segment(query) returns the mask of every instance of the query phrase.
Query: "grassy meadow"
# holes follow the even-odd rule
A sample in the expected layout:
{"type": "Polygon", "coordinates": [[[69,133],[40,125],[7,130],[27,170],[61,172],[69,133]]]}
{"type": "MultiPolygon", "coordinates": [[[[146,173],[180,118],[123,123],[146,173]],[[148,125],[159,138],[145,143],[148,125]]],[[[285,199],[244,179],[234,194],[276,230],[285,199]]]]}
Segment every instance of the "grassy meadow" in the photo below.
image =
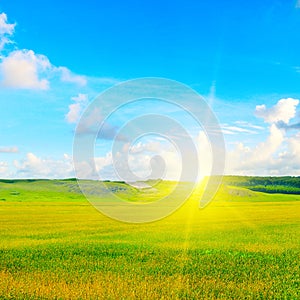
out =
{"type": "MultiPolygon", "coordinates": [[[[75,180],[0,181],[0,299],[300,299],[300,195],[288,194],[270,194],[254,191],[238,185],[239,180],[235,177],[235,183],[224,183],[212,203],[204,209],[198,209],[198,199],[201,188],[176,212],[160,221],[139,225],[122,223],[111,219],[98,212],[82,195],[75,180]]],[[[146,201],[156,194],[166,195],[175,183],[162,181],[156,185],[153,191],[141,191],[122,183],[106,183],[112,191],[128,196],[130,201],[146,201]]],[[[92,194],[94,182],[86,182],[86,187],[92,194]]],[[[103,198],[110,195],[103,191],[103,198]]]]}

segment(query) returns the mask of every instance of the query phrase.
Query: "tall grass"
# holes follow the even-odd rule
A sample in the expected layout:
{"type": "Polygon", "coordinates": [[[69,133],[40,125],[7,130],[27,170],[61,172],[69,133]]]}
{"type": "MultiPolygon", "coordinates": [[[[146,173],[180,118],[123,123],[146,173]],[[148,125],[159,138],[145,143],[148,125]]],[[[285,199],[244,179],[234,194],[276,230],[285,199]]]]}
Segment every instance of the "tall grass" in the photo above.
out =
{"type": "MultiPolygon", "coordinates": [[[[160,221],[141,225],[125,224],[110,219],[102,215],[86,201],[72,181],[36,181],[26,182],[0,183],[0,299],[299,299],[300,278],[299,271],[300,237],[300,195],[275,195],[259,193],[240,188],[224,187],[220,190],[213,203],[203,210],[198,209],[198,192],[180,209],[170,216],[160,221]]],[[[128,188],[132,201],[146,200],[147,194],[128,188]]],[[[164,194],[173,183],[162,182],[156,186],[159,193],[164,194]]]]}

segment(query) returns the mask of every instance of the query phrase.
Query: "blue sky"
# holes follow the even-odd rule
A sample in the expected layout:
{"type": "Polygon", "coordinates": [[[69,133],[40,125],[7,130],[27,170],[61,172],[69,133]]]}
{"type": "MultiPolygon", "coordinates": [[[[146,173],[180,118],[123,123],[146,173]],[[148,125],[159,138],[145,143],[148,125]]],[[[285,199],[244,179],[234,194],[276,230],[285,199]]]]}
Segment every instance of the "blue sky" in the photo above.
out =
{"type": "MultiPolygon", "coordinates": [[[[297,175],[300,171],[299,113],[298,100],[300,96],[300,4],[296,1],[153,1],[149,2],[131,1],[76,1],[72,3],[61,1],[13,1],[3,0],[0,4],[0,116],[0,177],[73,177],[72,152],[74,132],[81,113],[95,97],[105,89],[125,80],[143,77],[161,77],[179,81],[194,89],[208,101],[219,120],[225,137],[227,153],[227,173],[244,174],[288,174],[297,175]]],[[[109,154],[112,140],[98,140],[101,147],[97,155],[100,170],[112,166],[109,154]]],[[[145,167],[152,152],[146,146],[154,141],[143,139],[137,146],[144,149],[135,160],[137,169],[145,167]]],[[[163,157],[172,157],[174,151],[162,145],[158,150],[163,157]]],[[[142,113],[145,107],[137,107],[134,114],[124,111],[131,118],[142,113]]],[[[176,112],[176,118],[186,126],[193,126],[184,121],[184,115],[176,112]]],[[[189,128],[195,140],[199,139],[200,133],[189,128]]],[[[177,162],[175,157],[170,163],[170,169],[177,162]]],[[[114,126],[118,127],[121,121],[116,120],[114,126]]]]}

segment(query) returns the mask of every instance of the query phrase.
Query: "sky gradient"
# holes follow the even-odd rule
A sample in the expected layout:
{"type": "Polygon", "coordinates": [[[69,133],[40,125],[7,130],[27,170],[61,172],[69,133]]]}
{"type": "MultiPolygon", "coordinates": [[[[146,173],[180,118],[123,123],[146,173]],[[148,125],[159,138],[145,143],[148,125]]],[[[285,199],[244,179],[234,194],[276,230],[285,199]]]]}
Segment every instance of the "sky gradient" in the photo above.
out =
{"type": "MultiPolygon", "coordinates": [[[[75,176],[73,169],[72,154],[74,131],[82,113],[92,100],[107,88],[123,81],[143,77],[156,77],[167,78],[181,82],[192,88],[205,98],[215,113],[223,130],[226,144],[226,174],[267,175],[300,175],[300,116],[299,112],[300,86],[300,3],[294,0],[268,1],[154,1],[142,3],[138,1],[76,1],[71,4],[58,1],[44,2],[38,1],[2,0],[0,6],[0,178],[58,178],[75,176]]],[[[178,160],[174,148],[152,137],[135,142],[132,167],[138,171],[149,169],[149,160],[154,152],[169,161],[170,169],[169,178],[176,178],[178,160]]],[[[97,140],[97,170],[104,170],[110,178],[112,139],[97,140]]],[[[201,130],[197,130],[185,119],[184,115],[163,107],[168,116],[176,117],[190,132],[200,149],[200,156],[207,152],[207,142],[201,130]]],[[[129,107],[122,113],[132,118],[145,110],[144,106],[135,106],[134,111],[129,107]]],[[[112,122],[115,129],[121,126],[122,112],[112,122]]]]}

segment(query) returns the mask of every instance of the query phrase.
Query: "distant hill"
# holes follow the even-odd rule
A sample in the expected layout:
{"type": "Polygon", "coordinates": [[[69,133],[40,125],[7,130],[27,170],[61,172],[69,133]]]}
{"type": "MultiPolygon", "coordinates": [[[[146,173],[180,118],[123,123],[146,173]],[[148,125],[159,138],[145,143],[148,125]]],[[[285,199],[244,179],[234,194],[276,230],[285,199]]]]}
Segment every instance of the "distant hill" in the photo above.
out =
{"type": "MultiPolygon", "coordinates": [[[[228,175],[223,177],[222,181],[223,185],[228,186],[245,188],[249,190],[267,193],[293,194],[300,195],[300,176],[280,176],[282,177],[267,176],[263,177],[259,176],[240,176],[228,175]]],[[[136,194],[136,189],[142,189],[146,187],[153,187],[160,184],[165,184],[169,181],[157,180],[149,180],[144,182],[140,182],[127,184],[123,181],[114,181],[104,180],[103,182],[110,191],[117,192],[136,194]]],[[[9,184],[18,183],[35,183],[42,182],[51,184],[68,186],[69,190],[73,192],[81,193],[76,181],[76,178],[69,178],[67,179],[52,179],[54,180],[46,179],[0,179],[0,182],[9,184]]],[[[93,194],[96,187],[99,193],[99,186],[98,188],[99,181],[85,180],[81,180],[81,188],[83,188],[85,193],[89,194],[93,194]]],[[[176,182],[168,182],[174,184],[176,182]]],[[[104,188],[103,192],[105,192],[104,188]]]]}

